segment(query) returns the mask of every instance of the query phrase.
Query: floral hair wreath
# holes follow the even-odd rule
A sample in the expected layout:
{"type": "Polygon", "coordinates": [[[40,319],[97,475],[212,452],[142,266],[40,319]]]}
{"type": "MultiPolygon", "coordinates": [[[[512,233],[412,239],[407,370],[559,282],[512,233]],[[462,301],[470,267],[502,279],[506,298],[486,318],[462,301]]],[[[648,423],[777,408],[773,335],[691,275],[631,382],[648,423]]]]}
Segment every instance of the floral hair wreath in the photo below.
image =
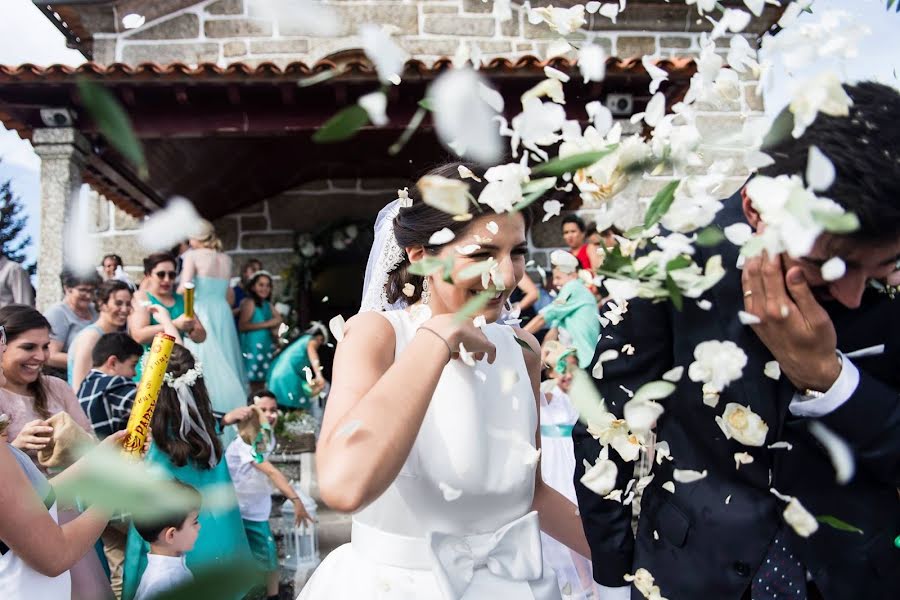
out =
{"type": "Polygon", "coordinates": [[[188,387],[193,387],[197,380],[203,376],[202,367],[202,363],[198,360],[197,360],[194,367],[189,369],[184,373],[177,377],[173,377],[172,373],[166,372],[164,376],[164,382],[168,387],[175,388],[181,385],[184,385],[188,387]]]}

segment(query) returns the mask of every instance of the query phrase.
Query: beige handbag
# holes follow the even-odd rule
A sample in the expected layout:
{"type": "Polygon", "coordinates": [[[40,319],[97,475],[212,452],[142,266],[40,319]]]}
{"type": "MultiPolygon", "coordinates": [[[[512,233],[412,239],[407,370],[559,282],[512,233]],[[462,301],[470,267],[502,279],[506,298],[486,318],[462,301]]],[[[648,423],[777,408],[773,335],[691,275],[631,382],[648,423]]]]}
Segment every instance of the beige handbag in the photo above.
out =
{"type": "Polygon", "coordinates": [[[95,438],[74,421],[68,413],[61,412],[53,415],[47,420],[47,424],[53,428],[51,439],[47,446],[39,450],[37,455],[39,464],[47,468],[65,468],[75,462],[89,448],[96,444],[95,438]]]}

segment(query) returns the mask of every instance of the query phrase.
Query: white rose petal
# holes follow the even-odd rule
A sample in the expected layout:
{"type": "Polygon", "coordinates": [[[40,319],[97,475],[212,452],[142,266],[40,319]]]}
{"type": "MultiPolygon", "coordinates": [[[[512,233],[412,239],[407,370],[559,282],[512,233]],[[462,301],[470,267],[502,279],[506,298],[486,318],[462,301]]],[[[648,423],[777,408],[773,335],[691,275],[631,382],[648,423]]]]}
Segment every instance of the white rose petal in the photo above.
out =
{"type": "Polygon", "coordinates": [[[731,341],[722,341],[710,340],[697,345],[694,351],[695,361],[689,366],[688,373],[690,379],[695,382],[701,382],[709,384],[716,391],[721,391],[730,383],[740,378],[743,370],[747,363],[747,357],[743,350],[731,341]]]}
{"type": "Polygon", "coordinates": [[[803,135],[807,127],[814,122],[819,112],[832,116],[849,116],[849,108],[852,104],[852,100],[843,89],[840,78],[833,71],[826,71],[799,83],[788,107],[794,116],[794,128],[792,132],[793,137],[798,138],[803,135]]]}
{"type": "Polygon", "coordinates": [[[616,359],[619,355],[618,350],[610,349],[601,353],[596,362],[592,370],[592,376],[597,379],[603,379],[603,363],[616,359]]]}
{"type": "Polygon", "coordinates": [[[707,311],[711,310],[712,306],[713,306],[711,301],[704,299],[696,302],[696,305],[702,310],[707,311]]]}
{"type": "Polygon", "coordinates": [[[468,184],[462,181],[433,175],[423,176],[416,184],[421,193],[423,201],[427,204],[449,214],[456,215],[467,214],[469,207],[468,184]]]}
{"type": "Polygon", "coordinates": [[[792,446],[789,442],[783,441],[779,441],[771,444],[766,447],[772,449],[784,449],[788,451],[792,450],[792,446]]]}
{"type": "Polygon", "coordinates": [[[172,197],[164,209],[155,212],[142,222],[138,235],[138,243],[146,251],[153,252],[171,248],[175,245],[184,240],[199,234],[202,230],[203,223],[201,218],[190,201],[182,197],[172,197]]]}
{"type": "Polygon", "coordinates": [[[808,537],[818,529],[818,523],[815,517],[795,498],[791,498],[783,513],[784,520],[793,528],[796,533],[802,537],[808,537]]]}
{"type": "Polygon", "coordinates": [[[402,292],[406,297],[410,298],[414,295],[415,291],[415,286],[410,283],[406,283],[403,288],[402,292]]]}
{"type": "Polygon", "coordinates": [[[648,432],[654,427],[659,417],[664,413],[664,409],[662,405],[654,401],[645,399],[634,398],[628,401],[624,406],[624,416],[629,428],[633,432],[638,435],[648,432]]]}
{"type": "Polygon", "coordinates": [[[385,126],[388,122],[388,118],[386,113],[387,103],[387,95],[380,91],[375,91],[358,98],[358,103],[366,112],[371,122],[378,127],[385,126]]]}
{"type": "Polygon", "coordinates": [[[472,353],[467,351],[463,343],[459,343],[459,350],[460,358],[466,366],[475,367],[475,361],[472,353]]]}
{"type": "Polygon", "coordinates": [[[543,208],[545,212],[542,222],[546,222],[550,220],[550,219],[559,215],[562,208],[562,203],[557,200],[550,200],[543,203],[543,208]]]}
{"type": "Polygon", "coordinates": [[[438,246],[446,244],[455,239],[455,235],[449,228],[443,228],[435,232],[429,237],[429,245],[438,246]]]}
{"type": "Polygon", "coordinates": [[[662,595],[659,587],[655,585],[654,578],[650,572],[644,568],[638,568],[635,572],[633,576],[629,574],[624,575],[625,581],[632,583],[637,590],[648,600],[666,600],[662,595]]]}
{"type": "Polygon", "coordinates": [[[841,279],[846,272],[846,266],[843,260],[839,257],[835,256],[826,261],[821,267],[821,275],[825,281],[835,281],[841,279]]]}
{"type": "Polygon", "coordinates": [[[767,423],[749,408],[736,403],[728,403],[722,416],[716,417],[716,421],[728,439],[733,439],[745,445],[758,447],[764,445],[768,430],[767,423]]]}
{"type": "Polygon", "coordinates": [[[813,190],[817,192],[822,192],[828,189],[834,182],[836,175],[835,168],[830,159],[815,146],[811,146],[809,150],[806,174],[806,181],[808,186],[813,190]]]}
{"type": "Polygon", "coordinates": [[[341,342],[344,336],[345,319],[341,315],[337,315],[329,321],[329,329],[336,342],[341,342]]]}
{"type": "Polygon", "coordinates": [[[656,92],[648,103],[644,115],[644,121],[651,127],[656,127],[665,115],[666,106],[665,97],[661,92],[656,92]]]}
{"type": "Polygon", "coordinates": [[[579,49],[578,60],[578,66],[585,83],[592,81],[603,81],[605,77],[607,56],[603,48],[597,45],[591,44],[586,44],[579,49]]]}
{"type": "Polygon", "coordinates": [[[651,78],[651,82],[649,88],[649,92],[654,95],[658,90],[662,82],[668,80],[668,73],[653,63],[653,59],[648,55],[642,56],[642,64],[648,74],[651,78]]]}
{"type": "Polygon", "coordinates": [[[732,496],[730,493],[725,499],[725,504],[729,506],[732,496]]]}
{"type": "Polygon", "coordinates": [[[580,478],[580,482],[593,492],[601,496],[605,496],[610,493],[615,486],[616,479],[618,471],[616,464],[611,460],[599,458],[593,466],[586,460],[584,460],[585,474],[580,478]]]}
{"type": "Polygon", "coordinates": [[[611,3],[605,3],[599,8],[598,13],[602,16],[609,18],[615,25],[619,12],[619,8],[617,4],[611,3]]]}
{"type": "Polygon", "coordinates": [[[675,486],[674,482],[670,481],[663,483],[661,486],[664,490],[668,491],[673,494],[675,493],[675,486]]]}
{"type": "Polygon", "coordinates": [[[463,179],[469,178],[474,180],[477,182],[483,181],[477,176],[467,167],[463,165],[459,165],[457,168],[460,178],[463,179]]]}
{"type": "Polygon", "coordinates": [[[846,484],[852,479],[855,472],[855,462],[852,450],[845,440],[834,433],[819,421],[813,419],[809,425],[810,432],[825,448],[835,470],[837,482],[842,485],[846,484]]]}
{"type": "Polygon", "coordinates": [[[429,88],[428,95],[433,105],[432,117],[434,121],[435,130],[440,140],[446,144],[453,142],[461,146],[463,150],[462,154],[482,164],[492,164],[501,158],[503,149],[499,133],[494,122],[495,110],[484,100],[485,94],[482,87],[488,87],[483,78],[472,69],[463,68],[449,70],[440,75],[429,88]]]}
{"type": "Polygon", "coordinates": [[[742,246],[748,242],[752,238],[753,232],[752,228],[747,223],[735,223],[724,228],[723,231],[725,237],[728,241],[737,246],[742,246]]]}
{"type": "Polygon", "coordinates": [[[705,470],[699,472],[695,470],[681,469],[673,469],[673,479],[677,482],[686,484],[695,482],[703,479],[707,477],[709,471],[705,470]]]}
{"type": "Polygon", "coordinates": [[[674,383],[680,381],[683,376],[684,370],[684,366],[677,366],[664,373],[662,376],[662,379],[674,383]]]}
{"type": "Polygon", "coordinates": [[[757,316],[742,310],[738,312],[738,318],[741,324],[746,325],[753,325],[761,323],[761,319],[757,316]]]}
{"type": "Polygon", "coordinates": [[[776,380],[780,379],[781,373],[780,365],[777,361],[773,360],[767,362],[764,367],[764,375],[772,379],[776,380]]]}
{"type": "Polygon", "coordinates": [[[363,50],[375,66],[379,78],[383,84],[391,83],[398,80],[408,56],[393,40],[385,29],[380,26],[371,24],[365,24],[360,27],[360,34],[363,50]]]}
{"type": "Polygon", "coordinates": [[[550,66],[544,66],[544,72],[545,76],[551,79],[555,79],[561,81],[559,82],[565,83],[570,80],[570,76],[563,72],[550,66]]]}

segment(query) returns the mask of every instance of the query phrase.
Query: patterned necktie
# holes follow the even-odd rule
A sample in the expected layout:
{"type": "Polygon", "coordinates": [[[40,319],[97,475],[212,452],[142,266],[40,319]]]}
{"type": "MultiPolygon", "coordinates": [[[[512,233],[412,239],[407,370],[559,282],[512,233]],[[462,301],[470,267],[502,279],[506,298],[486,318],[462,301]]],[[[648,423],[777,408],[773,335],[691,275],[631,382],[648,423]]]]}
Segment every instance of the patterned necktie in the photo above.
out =
{"type": "Polygon", "coordinates": [[[766,558],[753,578],[751,586],[751,600],[806,600],[807,596],[806,585],[805,568],[794,555],[789,546],[784,532],[780,529],[769,547],[766,558]]]}

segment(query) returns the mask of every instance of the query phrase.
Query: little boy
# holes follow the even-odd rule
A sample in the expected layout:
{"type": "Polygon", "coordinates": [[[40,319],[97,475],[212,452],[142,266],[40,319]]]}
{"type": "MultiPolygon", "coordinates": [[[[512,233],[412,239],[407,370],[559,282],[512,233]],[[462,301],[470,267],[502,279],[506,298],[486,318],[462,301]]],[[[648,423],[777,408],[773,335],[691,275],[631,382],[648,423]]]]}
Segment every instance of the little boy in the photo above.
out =
{"type": "Polygon", "coordinates": [[[275,440],[272,431],[278,419],[277,401],[273,392],[265,390],[250,395],[248,401],[255,409],[249,420],[260,419],[260,424],[244,422],[238,426],[242,434],[228,445],[225,456],[231,477],[233,481],[244,526],[253,555],[267,573],[267,596],[270,600],[278,597],[279,581],[277,551],[268,521],[272,509],[271,486],[273,484],[293,504],[296,524],[304,520],[313,522],[301,500],[286,478],[266,457],[274,450],[275,440]]]}
{"type": "Polygon", "coordinates": [[[133,600],[150,600],[164,593],[194,580],[191,571],[186,567],[185,554],[194,548],[200,529],[198,516],[202,500],[200,493],[193,487],[176,480],[172,483],[184,489],[187,501],[185,509],[173,513],[162,519],[152,522],[135,523],[135,528],[144,540],[150,544],[150,550],[147,557],[148,562],[133,600]]]}
{"type": "Polygon", "coordinates": [[[92,352],[92,369],[81,384],[77,394],[80,404],[90,420],[97,436],[102,439],[118,431],[125,429],[133,404],[136,391],[136,384],[133,380],[135,373],[135,367],[143,352],[143,347],[126,334],[117,332],[102,335],[98,340],[92,352]]]}

